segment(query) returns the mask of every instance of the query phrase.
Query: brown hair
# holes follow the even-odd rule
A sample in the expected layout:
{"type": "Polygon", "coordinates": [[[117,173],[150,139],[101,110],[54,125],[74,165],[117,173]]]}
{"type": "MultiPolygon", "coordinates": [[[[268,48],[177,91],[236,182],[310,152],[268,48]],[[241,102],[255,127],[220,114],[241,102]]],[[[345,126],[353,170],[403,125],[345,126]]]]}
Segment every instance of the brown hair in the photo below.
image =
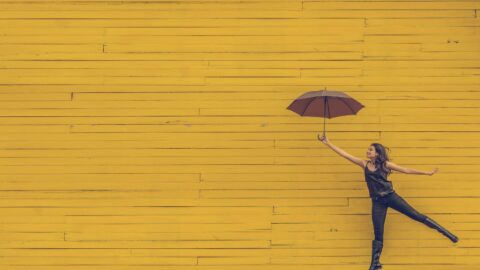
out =
{"type": "Polygon", "coordinates": [[[375,159],[375,166],[379,165],[377,166],[379,167],[375,168],[380,170],[388,176],[392,171],[386,166],[386,162],[390,160],[386,150],[388,150],[388,152],[391,152],[389,148],[379,143],[373,143],[371,144],[375,149],[376,153],[378,154],[376,158],[375,159]]]}

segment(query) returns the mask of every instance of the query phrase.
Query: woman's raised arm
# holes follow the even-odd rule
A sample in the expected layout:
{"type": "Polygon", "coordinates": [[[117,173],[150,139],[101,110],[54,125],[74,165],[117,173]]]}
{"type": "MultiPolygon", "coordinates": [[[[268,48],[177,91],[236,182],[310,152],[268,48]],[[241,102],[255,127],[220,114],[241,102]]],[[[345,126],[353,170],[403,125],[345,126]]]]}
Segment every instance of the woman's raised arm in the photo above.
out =
{"type": "Polygon", "coordinates": [[[360,158],[356,157],[352,155],[340,148],[336,146],[328,140],[325,135],[321,136],[318,133],[317,138],[334,151],[343,157],[347,159],[353,163],[359,165],[363,169],[365,165],[365,162],[360,158]]]}

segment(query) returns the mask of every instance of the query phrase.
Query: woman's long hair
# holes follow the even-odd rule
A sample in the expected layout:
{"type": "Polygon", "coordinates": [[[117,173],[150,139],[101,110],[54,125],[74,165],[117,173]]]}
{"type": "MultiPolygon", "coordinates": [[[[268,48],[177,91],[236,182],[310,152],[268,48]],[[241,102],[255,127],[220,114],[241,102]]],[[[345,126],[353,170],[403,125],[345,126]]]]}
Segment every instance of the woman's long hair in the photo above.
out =
{"type": "Polygon", "coordinates": [[[378,155],[375,159],[375,163],[376,169],[379,169],[388,176],[392,171],[386,166],[386,162],[390,160],[386,150],[390,152],[389,148],[379,143],[372,143],[371,146],[373,146],[378,155]]]}

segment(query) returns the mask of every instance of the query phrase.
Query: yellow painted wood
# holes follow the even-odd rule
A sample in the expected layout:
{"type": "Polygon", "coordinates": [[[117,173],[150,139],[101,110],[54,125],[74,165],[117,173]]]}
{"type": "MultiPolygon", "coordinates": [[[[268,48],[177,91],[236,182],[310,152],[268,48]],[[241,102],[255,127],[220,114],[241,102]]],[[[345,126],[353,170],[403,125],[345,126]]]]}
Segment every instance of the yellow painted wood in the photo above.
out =
{"type": "Polygon", "coordinates": [[[324,89],[344,91],[366,106],[357,115],[327,119],[327,135],[334,144],[362,159],[371,142],[380,142],[391,148],[390,159],[400,165],[423,170],[440,169],[434,176],[410,175],[394,172],[390,177],[397,192],[419,211],[434,219],[461,237],[456,245],[435,231],[390,208],[387,215],[382,263],[386,269],[480,270],[480,159],[478,153],[480,129],[480,2],[475,0],[442,0],[422,1],[400,0],[346,1],[253,0],[191,1],[98,0],[25,1],[1,1],[0,7],[0,269],[12,270],[153,270],[213,270],[368,269],[373,235],[371,204],[362,169],[322,145],[315,136],[323,130],[323,118],[300,117],[285,108],[303,92],[324,89]]]}

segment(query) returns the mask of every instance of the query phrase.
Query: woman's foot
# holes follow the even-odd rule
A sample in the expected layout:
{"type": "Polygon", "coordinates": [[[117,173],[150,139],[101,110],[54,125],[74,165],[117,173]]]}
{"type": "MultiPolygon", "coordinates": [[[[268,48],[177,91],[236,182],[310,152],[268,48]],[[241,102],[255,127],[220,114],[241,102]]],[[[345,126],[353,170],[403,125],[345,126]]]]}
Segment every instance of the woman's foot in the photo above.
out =
{"type": "Polygon", "coordinates": [[[380,262],[380,257],[382,250],[383,246],[383,242],[381,241],[376,240],[372,240],[372,253],[371,264],[369,270],[378,270],[382,269],[382,266],[380,262]]]}
{"type": "Polygon", "coordinates": [[[454,243],[458,242],[458,237],[453,234],[443,227],[430,218],[428,217],[427,217],[424,223],[428,226],[435,229],[444,235],[448,238],[454,243]]]}

